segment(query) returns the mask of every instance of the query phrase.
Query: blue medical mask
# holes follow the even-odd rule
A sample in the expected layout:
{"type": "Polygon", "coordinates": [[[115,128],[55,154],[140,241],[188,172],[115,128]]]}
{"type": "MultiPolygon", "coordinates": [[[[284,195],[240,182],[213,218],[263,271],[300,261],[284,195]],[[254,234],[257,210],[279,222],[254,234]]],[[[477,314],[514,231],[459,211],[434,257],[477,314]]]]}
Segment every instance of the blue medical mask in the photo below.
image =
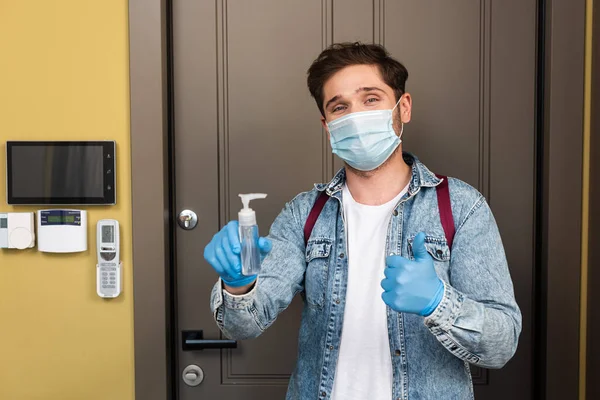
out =
{"type": "MultiPolygon", "coordinates": [[[[400,138],[393,129],[393,111],[399,104],[400,98],[393,109],[357,112],[346,115],[327,124],[330,135],[330,140],[333,153],[337,155],[356,170],[367,171],[374,170],[385,162],[393,153],[401,142],[400,138]]],[[[400,135],[402,135],[403,125],[400,135]]]]}

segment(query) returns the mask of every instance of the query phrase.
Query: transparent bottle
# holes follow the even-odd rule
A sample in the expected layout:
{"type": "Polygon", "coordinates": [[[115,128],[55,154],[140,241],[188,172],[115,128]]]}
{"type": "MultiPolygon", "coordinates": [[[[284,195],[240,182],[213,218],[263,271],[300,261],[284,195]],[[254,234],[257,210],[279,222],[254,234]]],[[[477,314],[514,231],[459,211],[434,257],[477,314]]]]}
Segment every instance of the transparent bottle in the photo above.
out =
{"type": "Polygon", "coordinates": [[[250,194],[240,194],[244,208],[238,213],[239,227],[239,231],[241,246],[242,275],[249,276],[259,274],[261,265],[260,252],[258,246],[259,233],[256,221],[256,213],[249,206],[250,201],[254,199],[262,199],[267,197],[267,194],[254,193],[250,194]]]}

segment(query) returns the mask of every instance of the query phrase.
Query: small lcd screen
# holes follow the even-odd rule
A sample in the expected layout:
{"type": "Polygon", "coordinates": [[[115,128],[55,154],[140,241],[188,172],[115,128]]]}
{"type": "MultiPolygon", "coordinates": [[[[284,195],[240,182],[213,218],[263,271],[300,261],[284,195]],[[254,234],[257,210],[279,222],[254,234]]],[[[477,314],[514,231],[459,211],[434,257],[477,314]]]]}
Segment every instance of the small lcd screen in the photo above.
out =
{"type": "Polygon", "coordinates": [[[49,215],[47,218],[48,223],[59,224],[71,224],[75,222],[75,216],[73,215],[49,215]]]}
{"type": "Polygon", "coordinates": [[[105,243],[114,243],[114,226],[110,225],[105,225],[103,226],[102,227],[102,242],[105,243]]]}

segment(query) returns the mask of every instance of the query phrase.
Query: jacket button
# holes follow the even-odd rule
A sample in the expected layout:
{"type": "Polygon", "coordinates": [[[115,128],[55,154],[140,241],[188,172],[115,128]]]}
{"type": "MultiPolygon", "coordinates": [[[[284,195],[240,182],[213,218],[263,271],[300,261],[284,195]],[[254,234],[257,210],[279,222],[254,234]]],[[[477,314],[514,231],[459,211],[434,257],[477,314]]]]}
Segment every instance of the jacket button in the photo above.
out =
{"type": "Polygon", "coordinates": [[[338,256],[343,259],[345,256],[345,255],[346,254],[342,253],[338,256]]]}
{"type": "Polygon", "coordinates": [[[401,353],[400,350],[395,350],[395,354],[396,356],[400,356],[401,353]]]}
{"type": "Polygon", "coordinates": [[[398,212],[395,208],[393,211],[393,216],[397,216],[398,214],[398,212]]]}
{"type": "Polygon", "coordinates": [[[330,346],[329,349],[332,350],[334,349],[334,346],[330,346]]]}
{"type": "Polygon", "coordinates": [[[340,299],[336,299],[335,302],[336,304],[340,304],[340,299]]]}
{"type": "Polygon", "coordinates": [[[326,396],[326,392],[321,392],[321,396],[325,397],[326,396]]]}

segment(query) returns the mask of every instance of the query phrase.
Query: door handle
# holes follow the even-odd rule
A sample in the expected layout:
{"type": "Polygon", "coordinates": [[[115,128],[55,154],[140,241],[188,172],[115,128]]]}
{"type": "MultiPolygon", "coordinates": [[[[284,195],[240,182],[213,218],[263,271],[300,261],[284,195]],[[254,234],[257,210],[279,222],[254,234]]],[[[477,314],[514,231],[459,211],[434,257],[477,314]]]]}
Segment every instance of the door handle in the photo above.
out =
{"type": "Polygon", "coordinates": [[[208,349],[216,349],[233,348],[237,348],[237,340],[221,339],[203,339],[203,330],[198,331],[182,331],[182,351],[194,351],[208,349]]]}
{"type": "Polygon", "coordinates": [[[189,230],[193,229],[196,227],[198,220],[196,213],[191,210],[186,209],[180,212],[178,216],[177,221],[179,225],[182,229],[189,230]]]}

